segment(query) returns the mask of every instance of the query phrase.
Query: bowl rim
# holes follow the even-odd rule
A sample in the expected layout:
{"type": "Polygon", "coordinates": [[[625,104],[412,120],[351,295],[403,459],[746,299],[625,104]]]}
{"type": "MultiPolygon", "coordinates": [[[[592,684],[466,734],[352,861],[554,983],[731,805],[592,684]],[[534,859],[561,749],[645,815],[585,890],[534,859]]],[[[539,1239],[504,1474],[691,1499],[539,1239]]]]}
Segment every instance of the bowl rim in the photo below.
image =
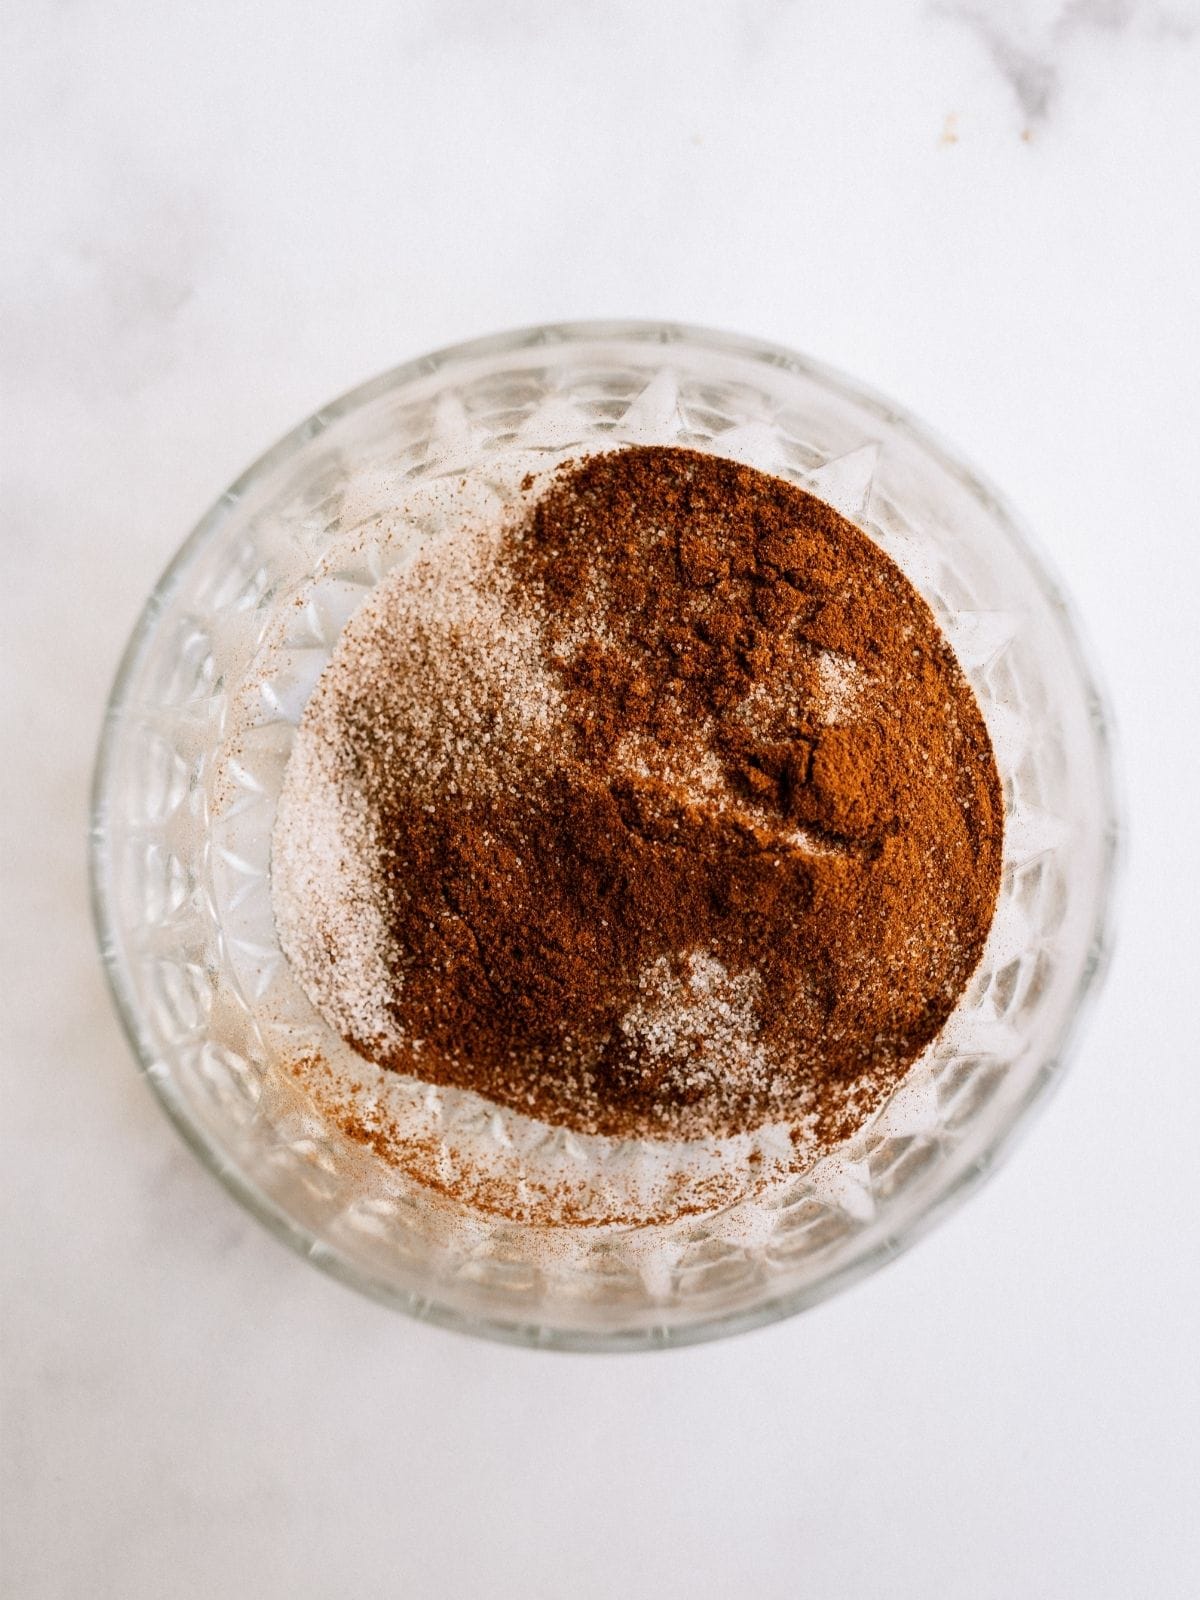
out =
{"type": "Polygon", "coordinates": [[[827,1299],[908,1250],[995,1170],[1028,1131],[1032,1111],[1058,1086],[1111,960],[1116,896],[1122,864],[1125,814],[1113,716],[1084,631],[1042,546],[1005,497],[919,418],[840,370],[773,342],[691,323],[645,319],[601,319],[526,325],[448,345],[395,365],[321,406],[256,457],[202,515],[154,584],[125,645],[106,701],[94,764],[89,803],[89,881],[91,913],[103,969],[122,1030],[163,1111],[204,1168],[277,1239],[333,1277],[375,1300],[424,1322],[518,1346],[575,1352],[609,1352],[675,1348],[726,1337],[783,1320],[827,1299]],[[399,1290],[361,1271],[316,1232],[298,1223],[250,1179],[194,1121],[169,1075],[159,1070],[117,942],[108,842],[108,796],[117,739],[130,688],[162,613],[195,562],[249,491],[335,422],[412,381],[484,359],[543,345],[548,348],[600,343],[683,344],[791,371],[833,390],[916,439],[949,475],[998,515],[1024,554],[1044,597],[1057,616],[1069,654],[1083,686],[1100,779],[1101,836],[1097,903],[1082,972],[1050,1053],[982,1155],[901,1227],[854,1252],[817,1281],[730,1313],[721,1313],[685,1326],[562,1328],[467,1311],[412,1290],[399,1290]]]}

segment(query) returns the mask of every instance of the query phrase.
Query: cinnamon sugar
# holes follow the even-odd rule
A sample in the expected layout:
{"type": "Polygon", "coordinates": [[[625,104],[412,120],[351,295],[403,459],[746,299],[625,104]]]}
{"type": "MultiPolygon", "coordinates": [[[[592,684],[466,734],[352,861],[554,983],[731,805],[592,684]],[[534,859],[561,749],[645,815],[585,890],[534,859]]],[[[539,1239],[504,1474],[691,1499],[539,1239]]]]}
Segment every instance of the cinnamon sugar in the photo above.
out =
{"type": "Polygon", "coordinates": [[[994,758],[976,702],[930,612],[899,570],[864,534],[801,489],[747,468],[685,450],[629,449],[568,465],[519,517],[442,543],[413,567],[383,581],[348,625],[303,715],[273,835],[273,893],[280,941],[311,1001],[363,1057],[426,1082],[475,1090],[491,1101],[581,1134],[662,1139],[728,1138],[771,1122],[804,1122],[827,1147],[854,1130],[891,1090],[947,1018],[982,953],[999,882],[1003,814],[994,758]]]}

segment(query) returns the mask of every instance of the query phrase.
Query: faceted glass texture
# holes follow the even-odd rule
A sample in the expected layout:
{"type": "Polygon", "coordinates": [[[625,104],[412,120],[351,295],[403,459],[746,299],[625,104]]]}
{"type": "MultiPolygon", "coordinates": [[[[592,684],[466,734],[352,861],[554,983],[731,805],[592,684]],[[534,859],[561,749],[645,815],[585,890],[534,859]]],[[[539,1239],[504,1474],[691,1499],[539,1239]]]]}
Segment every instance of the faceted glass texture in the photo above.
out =
{"type": "MultiPolygon", "coordinates": [[[[1117,830],[1104,706],[1064,598],[1005,503],[915,421],[851,382],[785,350],[728,335],[664,323],[547,326],[472,342],[402,366],[324,408],[277,444],[221,497],[183,547],[148,601],[122,662],[105,721],[95,779],[92,860],[97,929],[114,996],[144,1074],[194,1151],[244,1204],[310,1260],[360,1289],[414,1315],[516,1342],[580,1349],[644,1348],[717,1336],[799,1311],[898,1253],[996,1162],[1029,1109],[1058,1078],[1080,1005],[1102,967],[1117,830]],[[339,573],[343,599],[296,614],[295,599],[356,519],[383,512],[403,486],[478,475],[518,451],[541,463],[625,443],[678,444],[727,456],[790,479],[822,496],[879,541],[932,606],[977,693],[995,748],[1006,799],[1005,865],[996,921],[980,968],[947,1027],[875,1119],[830,1157],[745,1204],[648,1228],[603,1224],[547,1230],[454,1206],[330,1127],[284,1068],[287,1050],[322,1026],[305,1007],[275,942],[269,902],[269,847],[274,798],[304,697],[371,572],[339,573]],[[260,689],[247,755],[230,760],[226,745],[235,717],[246,723],[246,679],[273,631],[284,625],[310,672],[260,689]]],[[[478,1124],[531,1163],[573,1160],[570,1136],[509,1128],[460,1096],[422,1100],[422,1115],[478,1124]]],[[[638,1151],[614,1141],[606,1156],[615,1184],[638,1164],[638,1151]]]]}

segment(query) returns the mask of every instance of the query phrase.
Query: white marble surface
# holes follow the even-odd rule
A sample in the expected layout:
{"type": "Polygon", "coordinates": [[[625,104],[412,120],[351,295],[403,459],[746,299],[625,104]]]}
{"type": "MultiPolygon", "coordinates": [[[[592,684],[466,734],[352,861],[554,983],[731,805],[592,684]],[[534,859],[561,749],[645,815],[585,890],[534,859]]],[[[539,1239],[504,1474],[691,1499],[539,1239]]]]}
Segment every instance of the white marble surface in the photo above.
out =
{"type": "Polygon", "coordinates": [[[3,1581],[13,1600],[402,1595],[563,1597],[1190,1596],[1200,1592],[1200,1427],[1196,1032],[1197,496],[1200,426],[1200,14],[1193,0],[617,4],[471,0],[314,5],[13,0],[4,10],[0,100],[5,710],[3,1581]],[[803,348],[891,392],[957,441],[1031,516],[1079,601],[1118,706],[1131,830],[1116,963],[1072,1076],[1010,1163],[977,1199],[897,1265],[804,1318],[731,1342],[665,1357],[565,1358],[493,1348],[398,1319],[323,1278],[268,1238],[192,1162],[134,1074],[95,967],[84,889],[84,791],[107,681],[144,594],[189,525],[246,461],[310,408],[383,366],[441,343],[522,321],[604,314],[662,315],[742,329],[803,348]]]}

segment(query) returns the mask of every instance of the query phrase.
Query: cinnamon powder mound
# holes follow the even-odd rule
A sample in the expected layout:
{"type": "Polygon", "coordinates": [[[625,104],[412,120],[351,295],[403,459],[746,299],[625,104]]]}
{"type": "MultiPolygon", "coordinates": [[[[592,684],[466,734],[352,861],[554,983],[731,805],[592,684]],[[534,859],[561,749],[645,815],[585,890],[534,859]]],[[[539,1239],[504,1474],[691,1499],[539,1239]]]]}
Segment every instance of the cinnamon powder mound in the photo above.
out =
{"type": "Polygon", "coordinates": [[[981,957],[999,888],[1004,812],[994,756],[977,703],[928,607],[888,556],[836,511],[793,485],[720,458],[669,448],[630,448],[568,464],[513,520],[445,542],[381,584],[351,621],[306,708],[288,768],[273,841],[273,893],[280,941],[311,1001],[356,1051],[383,1067],[459,1088],[579,1133],[678,1139],[726,1137],[775,1121],[803,1122],[826,1147],[849,1135],[881,1103],[947,1019],[981,957]]]}

